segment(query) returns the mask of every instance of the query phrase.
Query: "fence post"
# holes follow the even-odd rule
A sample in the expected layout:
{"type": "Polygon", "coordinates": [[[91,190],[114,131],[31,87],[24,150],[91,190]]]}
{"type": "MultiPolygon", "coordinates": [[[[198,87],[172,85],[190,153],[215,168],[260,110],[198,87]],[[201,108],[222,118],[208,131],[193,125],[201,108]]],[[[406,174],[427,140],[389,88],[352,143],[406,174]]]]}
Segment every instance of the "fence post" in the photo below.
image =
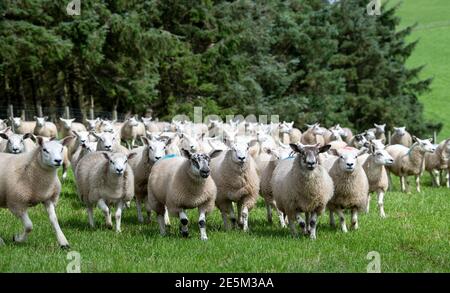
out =
{"type": "Polygon", "coordinates": [[[391,143],[391,132],[389,129],[388,133],[387,142],[388,140],[388,145],[392,144],[391,143]]]}
{"type": "Polygon", "coordinates": [[[12,104],[9,104],[8,107],[8,116],[10,117],[14,117],[14,109],[12,104]]]}
{"type": "Polygon", "coordinates": [[[433,143],[436,144],[437,144],[437,131],[434,131],[433,134],[433,143]]]}
{"type": "Polygon", "coordinates": [[[69,106],[65,106],[65,119],[70,119],[70,110],[69,106]]]}
{"type": "Polygon", "coordinates": [[[26,113],[25,109],[22,109],[21,112],[21,119],[24,121],[26,121],[26,113]]]}
{"type": "Polygon", "coordinates": [[[89,119],[93,120],[94,118],[94,100],[92,94],[90,97],[90,104],[89,115],[89,119]]]}
{"type": "Polygon", "coordinates": [[[39,117],[43,117],[42,105],[40,103],[36,105],[37,111],[37,116],[39,117]]]}

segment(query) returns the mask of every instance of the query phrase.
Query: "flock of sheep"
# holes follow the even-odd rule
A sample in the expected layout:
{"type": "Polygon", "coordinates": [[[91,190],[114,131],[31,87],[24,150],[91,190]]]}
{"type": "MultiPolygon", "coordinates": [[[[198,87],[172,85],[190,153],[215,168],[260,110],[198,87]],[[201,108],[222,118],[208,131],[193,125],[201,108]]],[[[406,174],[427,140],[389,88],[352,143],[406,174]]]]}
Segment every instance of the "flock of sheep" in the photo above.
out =
{"type": "Polygon", "coordinates": [[[436,186],[445,180],[446,187],[450,187],[449,172],[450,138],[435,146],[430,139],[420,139],[409,134],[404,127],[395,128],[389,143],[386,147],[385,125],[378,125],[354,136],[349,129],[337,125],[329,129],[313,123],[303,133],[288,122],[264,124],[241,121],[230,121],[226,123],[212,119],[205,123],[193,123],[186,121],[161,122],[133,116],[120,123],[103,119],[87,120],[86,126],[71,119],[60,119],[57,126],[45,117],[35,117],[35,121],[24,121],[14,117],[0,121],[0,186],[0,207],[6,207],[23,222],[24,231],[14,236],[14,242],[25,242],[33,226],[27,212],[28,208],[43,202],[60,245],[67,248],[69,244],[59,225],[55,209],[62,187],[56,171],[62,165],[64,183],[69,166],[73,169],[79,198],[86,207],[90,226],[94,228],[94,208],[98,206],[104,214],[107,227],[113,227],[111,207],[115,205],[115,230],[120,233],[122,211],[129,207],[130,201],[135,197],[138,222],[144,222],[142,211],[146,210],[146,220],[150,222],[152,210],[156,214],[161,234],[165,234],[170,221],[169,215],[180,217],[180,234],[189,236],[187,209],[199,209],[198,222],[201,240],[207,240],[206,216],[216,207],[220,210],[225,230],[239,226],[246,232],[249,228],[249,216],[260,195],[265,200],[268,222],[272,222],[272,210],[277,214],[281,227],[288,225],[293,235],[297,235],[297,224],[303,234],[315,240],[318,217],[328,208],[330,215],[330,225],[335,226],[335,215],[339,216],[340,230],[347,232],[345,212],[351,213],[351,228],[358,229],[358,213],[369,211],[370,194],[376,193],[380,217],[385,217],[384,196],[390,186],[390,173],[400,177],[402,191],[409,191],[408,176],[416,176],[416,190],[420,193],[420,178],[425,170],[430,173],[436,186]]]}

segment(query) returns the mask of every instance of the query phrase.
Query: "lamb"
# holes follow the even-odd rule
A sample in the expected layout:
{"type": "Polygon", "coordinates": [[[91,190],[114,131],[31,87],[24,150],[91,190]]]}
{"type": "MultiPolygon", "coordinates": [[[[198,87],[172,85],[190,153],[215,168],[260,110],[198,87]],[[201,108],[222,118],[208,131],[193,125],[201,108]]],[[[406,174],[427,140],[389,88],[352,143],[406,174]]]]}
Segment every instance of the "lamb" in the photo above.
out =
{"type": "Polygon", "coordinates": [[[129,149],[132,149],[135,145],[135,143],[136,139],[145,136],[145,132],[146,132],[144,124],[138,121],[136,116],[131,116],[133,117],[128,118],[122,126],[120,130],[121,138],[121,139],[125,141],[129,149]]]}
{"type": "Polygon", "coordinates": [[[170,158],[160,160],[155,164],[148,180],[148,198],[147,205],[158,214],[157,215],[161,235],[165,235],[166,231],[164,216],[166,205],[169,214],[179,216],[181,224],[180,231],[183,237],[188,237],[189,233],[188,228],[188,218],[185,212],[186,209],[191,209],[198,208],[199,216],[198,224],[200,229],[200,236],[201,240],[207,240],[206,227],[206,215],[214,209],[214,203],[216,198],[217,188],[211,176],[210,159],[216,157],[223,151],[219,150],[214,150],[210,154],[200,153],[192,153],[188,150],[181,149],[184,157],[178,156],[174,156],[170,158]]]}
{"type": "MultiPolygon", "coordinates": [[[[33,131],[34,135],[46,137],[51,138],[56,138],[58,134],[58,132],[55,124],[51,122],[47,122],[48,118],[48,116],[42,117],[38,117],[34,116],[34,118],[36,122],[35,127],[33,131]]],[[[69,135],[64,135],[61,137],[65,137],[69,135]]]]}
{"type": "Polygon", "coordinates": [[[3,138],[4,140],[0,142],[0,152],[3,152],[13,154],[18,154],[31,151],[35,146],[34,142],[35,138],[32,133],[28,133],[24,135],[12,133],[8,134],[10,129],[8,127],[5,132],[0,133],[0,138],[3,138]]]}
{"type": "Polygon", "coordinates": [[[36,122],[32,121],[22,121],[20,117],[10,117],[11,124],[13,132],[19,134],[34,133],[34,129],[36,125],[36,122]]]}
{"type": "MultiPolygon", "coordinates": [[[[170,139],[165,141],[159,140],[154,137],[150,139],[146,137],[140,137],[144,145],[133,150],[137,155],[129,162],[134,174],[134,186],[138,221],[142,223],[144,220],[142,214],[142,203],[146,201],[148,190],[147,186],[150,173],[154,164],[160,159],[166,155],[166,149],[168,144],[170,144],[170,139]]],[[[148,218],[150,221],[150,209],[148,212],[148,218]]]]}
{"type": "Polygon", "coordinates": [[[384,196],[387,191],[389,184],[388,175],[385,166],[389,166],[395,163],[393,159],[385,149],[377,150],[375,146],[371,144],[370,149],[370,154],[363,164],[363,168],[367,176],[369,184],[369,196],[367,204],[366,212],[369,212],[370,200],[370,193],[377,193],[377,200],[379,209],[380,217],[385,218],[386,217],[384,209],[384,196]]]}
{"type": "Polygon", "coordinates": [[[319,123],[318,123],[311,125],[306,125],[308,126],[308,130],[304,132],[301,138],[300,142],[304,145],[313,145],[318,143],[322,145],[324,145],[325,142],[323,136],[324,132],[325,131],[321,128],[319,123]]]}
{"type": "Polygon", "coordinates": [[[386,151],[394,158],[394,164],[388,167],[388,171],[391,172],[400,177],[401,188],[402,192],[409,192],[409,186],[406,181],[407,176],[416,176],[416,188],[417,192],[421,192],[420,183],[420,179],[425,169],[425,153],[429,152],[432,153],[435,151],[436,147],[431,144],[431,139],[422,140],[414,136],[413,135],[414,144],[409,148],[403,145],[398,144],[394,145],[390,145],[386,147],[386,151]]]}
{"type": "MultiPolygon", "coordinates": [[[[448,168],[450,155],[450,138],[443,141],[438,145],[437,145],[436,149],[434,153],[425,153],[425,170],[429,172],[431,176],[432,180],[433,186],[440,186],[440,173],[444,172],[448,168]]],[[[446,181],[447,187],[450,187],[447,179],[446,181]]]]}
{"type": "Polygon", "coordinates": [[[59,118],[60,122],[61,122],[60,133],[63,137],[67,136],[72,135],[72,131],[82,132],[86,132],[87,130],[85,126],[82,123],[74,122],[76,120],[75,118],[71,119],[67,119],[59,118]]]}
{"type": "Polygon", "coordinates": [[[316,239],[316,230],[317,218],[322,214],[326,207],[329,200],[332,198],[334,189],[332,180],[325,168],[319,165],[318,157],[319,153],[327,152],[331,145],[321,146],[318,144],[311,146],[306,146],[294,144],[290,144],[293,151],[297,153],[296,157],[292,159],[280,161],[274,171],[271,182],[273,196],[280,211],[287,215],[291,232],[293,236],[297,236],[296,223],[296,219],[299,219],[304,234],[310,233],[310,239],[316,239]],[[299,214],[305,212],[306,224],[299,214]]]}
{"type": "Polygon", "coordinates": [[[91,132],[92,135],[98,140],[97,147],[97,151],[99,151],[120,152],[124,154],[128,154],[129,153],[128,149],[123,146],[117,141],[117,137],[115,132],[111,133],[112,132],[105,132],[99,133],[91,132]]]}
{"type": "Polygon", "coordinates": [[[137,153],[122,154],[124,153],[97,152],[93,152],[85,156],[79,161],[75,172],[76,184],[80,200],[86,205],[88,214],[89,224],[93,229],[95,227],[93,211],[96,204],[102,210],[105,216],[107,228],[112,228],[112,223],[109,205],[116,204],[115,221],[116,219],[116,232],[121,232],[121,221],[122,211],[126,202],[132,200],[134,193],[134,178],[132,170],[127,161],[134,157],[137,153]]]}
{"type": "Polygon", "coordinates": [[[233,201],[237,203],[239,224],[242,225],[244,231],[248,231],[248,222],[249,212],[255,205],[258,197],[260,181],[256,169],[255,163],[252,157],[248,155],[249,143],[238,141],[229,145],[230,149],[220,155],[211,162],[212,175],[217,187],[217,192],[216,205],[221,212],[225,228],[230,230],[227,219],[228,213],[234,226],[236,221],[233,205],[233,201]]]}
{"type": "Polygon", "coordinates": [[[369,190],[369,183],[363,168],[358,162],[357,158],[368,150],[364,148],[357,153],[352,151],[344,152],[339,152],[339,157],[334,163],[329,172],[334,184],[334,195],[328,203],[327,206],[330,211],[330,225],[335,228],[334,213],[335,212],[339,215],[341,229],[345,234],[348,230],[345,221],[344,210],[351,209],[351,221],[353,229],[358,229],[358,212],[366,209],[367,205],[369,190]]]}
{"type": "Polygon", "coordinates": [[[391,139],[390,144],[393,145],[397,144],[405,146],[409,148],[413,143],[413,140],[410,134],[406,131],[406,127],[394,127],[394,133],[391,137],[391,139]]]}
{"type": "Polygon", "coordinates": [[[17,217],[21,219],[24,226],[24,232],[13,236],[13,242],[21,243],[26,241],[30,232],[32,231],[33,225],[28,215],[28,208],[43,203],[49,216],[50,221],[55,232],[59,245],[63,248],[68,248],[69,244],[59,225],[55,209],[61,190],[61,184],[57,176],[57,168],[61,166],[63,157],[62,159],[63,146],[70,141],[73,137],[67,137],[59,141],[55,140],[44,142],[43,137],[37,137],[38,145],[33,151],[16,155],[0,153],[0,166],[8,166],[8,168],[0,168],[0,207],[7,208],[17,217]]]}

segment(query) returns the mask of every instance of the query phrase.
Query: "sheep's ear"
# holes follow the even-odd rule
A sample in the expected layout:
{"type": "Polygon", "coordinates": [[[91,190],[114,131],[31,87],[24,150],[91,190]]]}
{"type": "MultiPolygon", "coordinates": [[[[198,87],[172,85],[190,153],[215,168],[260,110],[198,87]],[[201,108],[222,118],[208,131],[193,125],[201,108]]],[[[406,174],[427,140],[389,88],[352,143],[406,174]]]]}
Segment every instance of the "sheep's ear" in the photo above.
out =
{"type": "Polygon", "coordinates": [[[108,153],[106,152],[102,152],[102,154],[107,161],[111,161],[111,159],[108,153]]]}
{"type": "Polygon", "coordinates": [[[61,144],[65,146],[69,144],[74,138],[73,136],[68,136],[66,137],[61,140],[60,141],[61,144]]]}
{"type": "Polygon", "coordinates": [[[36,139],[37,137],[37,141],[38,145],[42,147],[44,143],[44,138],[41,136],[37,136],[36,139]]]}
{"type": "MultiPolygon", "coordinates": [[[[77,119],[74,118],[72,119],[68,119],[72,122],[73,122],[77,119]]],[[[46,117],[47,117],[47,116],[46,115],[46,117]]]]}
{"type": "Polygon", "coordinates": [[[38,117],[37,116],[33,116],[34,120],[37,120],[38,117]]]}
{"type": "Polygon", "coordinates": [[[368,153],[371,154],[375,153],[375,145],[371,143],[369,144],[368,153]]]}
{"type": "Polygon", "coordinates": [[[148,146],[150,143],[150,142],[149,138],[145,137],[146,136],[141,136],[140,138],[143,144],[148,146]]]}
{"type": "Polygon", "coordinates": [[[432,144],[434,142],[434,138],[430,138],[428,139],[432,144]]]}
{"type": "Polygon", "coordinates": [[[70,131],[73,132],[71,133],[77,137],[79,137],[79,135],[77,131],[74,130],[70,131]]]}
{"type": "Polygon", "coordinates": [[[8,135],[5,133],[1,132],[0,135],[0,137],[6,140],[8,140],[8,135]]]}
{"type": "Polygon", "coordinates": [[[91,131],[90,134],[98,140],[102,140],[100,136],[98,136],[98,135],[95,131],[91,131]]]}
{"type": "Polygon", "coordinates": [[[183,148],[182,150],[181,148],[181,152],[183,155],[184,156],[189,159],[191,159],[191,155],[192,155],[189,150],[187,150],[183,148]]]}
{"type": "Polygon", "coordinates": [[[220,155],[222,152],[222,150],[218,149],[214,150],[212,150],[209,154],[209,156],[211,159],[216,157],[220,155]]]}
{"type": "Polygon", "coordinates": [[[294,152],[301,153],[302,151],[302,150],[299,146],[299,145],[291,143],[289,145],[294,152]]]}
{"type": "Polygon", "coordinates": [[[43,116],[44,120],[48,120],[48,116],[44,116],[44,118],[43,116]]]}
{"type": "Polygon", "coordinates": [[[329,151],[331,155],[333,155],[339,157],[340,155],[337,149],[330,149],[329,151]]]}
{"type": "Polygon", "coordinates": [[[23,138],[24,140],[29,138],[34,141],[36,140],[35,136],[31,133],[27,133],[25,134],[24,134],[23,138]]]}
{"type": "Polygon", "coordinates": [[[412,138],[414,142],[419,142],[419,139],[414,135],[413,134],[412,138]]]}
{"type": "Polygon", "coordinates": [[[133,153],[129,153],[127,156],[128,161],[129,160],[133,158],[138,154],[134,152],[131,152],[133,153]]]}
{"type": "Polygon", "coordinates": [[[364,148],[366,147],[362,148],[361,148],[359,152],[358,152],[356,156],[358,157],[366,153],[367,153],[368,149],[369,148],[364,148]]]}
{"type": "Polygon", "coordinates": [[[326,145],[319,148],[319,153],[324,153],[328,151],[331,147],[331,145],[329,144],[326,145]]]}

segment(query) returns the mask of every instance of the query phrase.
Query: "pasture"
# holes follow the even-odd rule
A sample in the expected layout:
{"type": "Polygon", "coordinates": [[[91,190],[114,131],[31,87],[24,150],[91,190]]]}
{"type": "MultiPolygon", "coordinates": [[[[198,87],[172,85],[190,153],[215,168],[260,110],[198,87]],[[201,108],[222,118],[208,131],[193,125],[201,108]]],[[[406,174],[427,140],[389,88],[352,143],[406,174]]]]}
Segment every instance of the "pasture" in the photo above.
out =
{"type": "MultiPolygon", "coordinates": [[[[329,227],[327,215],[322,216],[319,221],[317,240],[306,238],[294,239],[287,228],[281,230],[275,218],[273,225],[267,224],[265,207],[261,198],[255,209],[250,212],[250,233],[246,234],[239,230],[224,232],[220,214],[217,209],[207,218],[208,242],[202,242],[199,238],[199,230],[196,224],[198,211],[189,211],[191,235],[187,240],[180,237],[178,230],[178,220],[173,218],[169,236],[161,237],[153,214],[152,224],[138,224],[134,201],[131,208],[124,211],[121,235],[105,227],[103,214],[96,208],[95,215],[97,227],[94,231],[88,226],[87,215],[77,196],[71,172],[68,181],[64,185],[57,211],[61,226],[71,245],[71,250],[81,253],[81,272],[88,272],[365,272],[369,261],[366,257],[371,250],[381,253],[381,272],[450,272],[450,232],[447,219],[450,206],[450,191],[445,188],[430,188],[431,183],[428,176],[424,176],[424,187],[422,193],[403,194],[399,192],[387,193],[385,201],[386,219],[379,219],[376,200],[372,197],[370,214],[361,214],[359,230],[345,234],[329,227]]],[[[5,209],[0,210],[1,236],[7,244],[0,249],[0,272],[65,272],[68,263],[66,251],[59,248],[44,208],[40,206],[30,210],[30,216],[35,226],[26,244],[12,244],[12,235],[22,229],[22,224],[5,209]]],[[[397,178],[394,178],[395,190],[399,190],[397,178]]]]}

